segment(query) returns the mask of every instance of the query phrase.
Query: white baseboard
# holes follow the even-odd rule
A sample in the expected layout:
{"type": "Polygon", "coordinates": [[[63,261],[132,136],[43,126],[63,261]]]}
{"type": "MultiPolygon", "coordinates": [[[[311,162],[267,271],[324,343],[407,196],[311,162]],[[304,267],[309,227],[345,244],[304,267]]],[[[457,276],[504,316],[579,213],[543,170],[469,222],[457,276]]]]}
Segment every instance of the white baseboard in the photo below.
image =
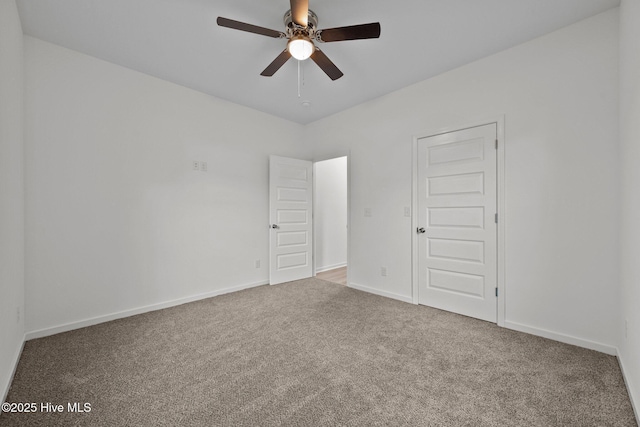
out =
{"type": "Polygon", "coordinates": [[[632,386],[626,375],[625,365],[624,361],[621,356],[618,348],[616,348],[616,354],[623,378],[629,397],[634,413],[637,422],[640,426],[640,417],[639,406],[640,402],[637,402],[633,399],[636,395],[632,386]]]}
{"type": "Polygon", "coordinates": [[[344,267],[348,266],[346,262],[343,263],[340,263],[327,266],[319,267],[315,268],[317,269],[315,270],[316,274],[319,273],[326,271],[344,267]]]}
{"type": "Polygon", "coordinates": [[[352,282],[348,286],[355,289],[381,296],[409,303],[413,301],[411,296],[405,296],[373,288],[362,285],[357,284],[352,282]]]}
{"type": "Polygon", "coordinates": [[[510,329],[530,334],[573,345],[597,351],[614,356],[617,355],[617,348],[613,346],[587,340],[572,336],[546,330],[510,321],[505,321],[504,327],[510,329]]]}
{"type": "Polygon", "coordinates": [[[17,349],[15,355],[14,353],[12,370],[7,383],[1,385],[2,387],[3,395],[2,393],[3,398],[0,402],[6,402],[9,390],[16,372],[17,368],[24,346],[26,339],[27,338],[23,337],[21,345],[17,349]]]}
{"type": "Polygon", "coordinates": [[[91,318],[75,322],[68,323],[48,328],[27,332],[24,339],[28,340],[35,339],[73,330],[102,323],[139,314],[158,310],[221,295],[259,286],[268,284],[268,281],[262,281],[254,283],[245,284],[204,293],[146,306],[91,318]]]}

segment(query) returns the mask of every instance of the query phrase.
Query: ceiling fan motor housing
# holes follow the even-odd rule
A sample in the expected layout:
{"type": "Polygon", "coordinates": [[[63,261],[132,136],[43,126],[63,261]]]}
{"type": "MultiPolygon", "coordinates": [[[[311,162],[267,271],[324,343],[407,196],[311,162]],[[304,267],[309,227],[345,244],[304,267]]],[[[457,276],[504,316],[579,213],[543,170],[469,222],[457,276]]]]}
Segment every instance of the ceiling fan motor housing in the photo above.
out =
{"type": "MultiPolygon", "coordinates": [[[[284,21],[285,27],[289,30],[303,29],[304,28],[298,25],[293,22],[292,11],[288,10],[284,15],[284,21]]],[[[318,27],[318,18],[316,14],[312,10],[308,10],[308,24],[307,28],[310,32],[315,31],[318,27]]]]}

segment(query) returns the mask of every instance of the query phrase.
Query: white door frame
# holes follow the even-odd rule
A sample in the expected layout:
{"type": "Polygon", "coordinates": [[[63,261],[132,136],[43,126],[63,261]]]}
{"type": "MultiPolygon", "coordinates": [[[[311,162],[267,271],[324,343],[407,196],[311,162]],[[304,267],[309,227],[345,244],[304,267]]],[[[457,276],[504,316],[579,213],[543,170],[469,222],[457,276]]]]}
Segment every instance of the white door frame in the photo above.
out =
{"type": "Polygon", "coordinates": [[[439,128],[428,130],[421,132],[413,137],[412,158],[412,215],[411,219],[412,247],[412,302],[418,305],[419,297],[418,242],[416,231],[418,225],[417,211],[418,203],[418,140],[424,138],[494,123],[497,127],[498,146],[497,151],[497,209],[498,213],[497,236],[497,286],[498,290],[497,313],[497,325],[505,327],[506,298],[505,267],[505,231],[506,227],[505,202],[505,134],[504,130],[505,120],[505,115],[499,115],[439,128]]]}
{"type": "MultiPolygon", "coordinates": [[[[313,205],[312,210],[315,215],[316,203],[316,181],[315,166],[317,162],[334,159],[336,158],[347,157],[347,286],[351,287],[350,274],[351,269],[349,268],[351,256],[350,254],[351,242],[351,160],[351,150],[339,150],[330,154],[312,158],[313,168],[313,205]]],[[[312,269],[315,277],[316,265],[316,255],[317,251],[316,245],[317,239],[315,235],[315,223],[314,221],[313,234],[312,269]]]]}

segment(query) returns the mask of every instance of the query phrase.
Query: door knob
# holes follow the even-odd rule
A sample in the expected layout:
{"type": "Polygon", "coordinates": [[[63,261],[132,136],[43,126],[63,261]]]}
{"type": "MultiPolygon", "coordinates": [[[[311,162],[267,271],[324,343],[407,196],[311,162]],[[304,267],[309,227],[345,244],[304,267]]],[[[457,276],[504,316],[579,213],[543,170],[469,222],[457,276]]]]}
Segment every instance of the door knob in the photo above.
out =
{"type": "Polygon", "coordinates": [[[421,228],[417,228],[417,232],[418,234],[422,234],[426,232],[425,228],[423,227],[419,227],[421,228]]]}
{"type": "Polygon", "coordinates": [[[277,224],[273,224],[272,223],[271,228],[275,229],[279,229],[279,226],[277,224]]]}

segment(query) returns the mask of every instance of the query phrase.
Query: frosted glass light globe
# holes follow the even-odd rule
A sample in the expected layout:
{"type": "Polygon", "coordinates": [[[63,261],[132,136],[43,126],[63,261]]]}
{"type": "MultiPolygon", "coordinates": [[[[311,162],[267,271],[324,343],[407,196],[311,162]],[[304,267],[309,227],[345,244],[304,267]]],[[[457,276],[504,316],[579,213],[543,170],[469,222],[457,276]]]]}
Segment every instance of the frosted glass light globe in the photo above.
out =
{"type": "Polygon", "coordinates": [[[287,48],[289,52],[295,59],[300,60],[305,60],[309,58],[313,53],[315,51],[315,47],[311,41],[307,38],[303,36],[299,36],[291,38],[287,45],[287,48]]]}

